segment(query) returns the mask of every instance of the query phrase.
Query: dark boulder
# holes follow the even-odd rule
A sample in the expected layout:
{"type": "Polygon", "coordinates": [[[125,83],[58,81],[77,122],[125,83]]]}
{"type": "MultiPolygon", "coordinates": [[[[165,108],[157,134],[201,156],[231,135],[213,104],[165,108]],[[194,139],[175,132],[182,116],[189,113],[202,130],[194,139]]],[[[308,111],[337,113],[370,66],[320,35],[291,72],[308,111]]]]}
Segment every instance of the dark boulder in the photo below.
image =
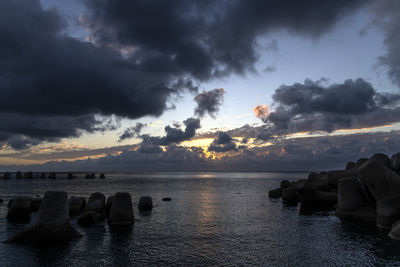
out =
{"type": "Polygon", "coordinates": [[[379,162],[384,166],[387,168],[390,168],[391,166],[391,162],[390,158],[386,155],[382,153],[378,153],[374,154],[371,158],[373,160],[375,160],[379,162]]]}
{"type": "Polygon", "coordinates": [[[389,196],[382,199],[377,202],[377,225],[379,228],[390,229],[395,222],[400,219],[400,195],[392,195],[394,196],[389,196]]]}
{"type": "Polygon", "coordinates": [[[31,198],[25,197],[19,197],[9,202],[9,209],[7,215],[7,220],[10,222],[22,223],[26,223],[30,221],[31,213],[31,198]]]}
{"type": "Polygon", "coordinates": [[[360,180],[355,177],[350,177],[348,178],[343,178],[338,181],[338,207],[336,211],[335,215],[342,219],[360,220],[365,221],[376,222],[376,211],[374,207],[369,203],[364,187],[360,180]]]}
{"type": "Polygon", "coordinates": [[[101,179],[105,179],[105,174],[103,173],[101,173],[99,177],[101,179]]]}
{"type": "Polygon", "coordinates": [[[80,214],[81,212],[85,207],[85,199],[80,197],[71,196],[68,201],[69,205],[69,212],[70,216],[76,216],[80,214]]]}
{"type": "Polygon", "coordinates": [[[355,168],[356,169],[358,170],[361,166],[369,160],[368,158],[361,158],[357,160],[355,168]]]}
{"type": "Polygon", "coordinates": [[[277,189],[270,190],[268,193],[269,197],[272,198],[280,198],[282,194],[282,192],[281,188],[275,188],[277,189]]]}
{"type": "Polygon", "coordinates": [[[129,193],[125,192],[119,192],[114,195],[109,215],[108,222],[111,227],[131,226],[134,222],[134,216],[132,203],[131,196],[129,193]]]}
{"type": "Polygon", "coordinates": [[[299,201],[299,197],[298,195],[297,188],[294,186],[289,186],[291,187],[284,188],[282,191],[282,203],[288,205],[297,205],[299,201]]]}
{"type": "Polygon", "coordinates": [[[290,186],[291,186],[291,182],[287,180],[284,180],[280,182],[280,188],[281,190],[290,186]]]}
{"type": "Polygon", "coordinates": [[[398,221],[396,221],[393,225],[391,230],[388,234],[389,237],[396,240],[400,241],[400,220],[398,221]]]}
{"type": "Polygon", "coordinates": [[[7,180],[12,178],[11,173],[7,172],[6,171],[3,175],[3,179],[6,179],[7,180]]]}
{"type": "Polygon", "coordinates": [[[106,198],[104,194],[97,192],[96,192],[92,194],[91,195],[86,205],[85,210],[86,211],[90,211],[88,210],[94,211],[98,213],[102,216],[105,217],[106,213],[105,206],[105,202],[106,198]]]}
{"type": "Polygon", "coordinates": [[[78,218],[77,223],[81,225],[88,226],[96,223],[105,219],[98,213],[94,211],[90,210],[88,211],[86,211],[78,218]]]}
{"type": "Polygon", "coordinates": [[[161,199],[163,200],[161,201],[170,201],[173,199],[170,197],[166,197],[161,199]]]}
{"type": "Polygon", "coordinates": [[[345,178],[347,177],[351,177],[355,175],[355,171],[353,169],[351,170],[337,170],[329,171],[327,176],[328,182],[329,187],[336,188],[337,188],[337,184],[339,179],[345,178]]]}
{"type": "Polygon", "coordinates": [[[400,153],[396,153],[398,154],[394,154],[391,158],[391,168],[398,173],[400,173],[400,153]]]}
{"type": "Polygon", "coordinates": [[[40,208],[40,207],[42,200],[41,198],[32,198],[31,201],[31,209],[33,212],[37,212],[40,208]]]}
{"type": "Polygon", "coordinates": [[[16,177],[17,179],[21,179],[22,177],[22,172],[21,171],[17,171],[16,173],[16,177]]]}
{"type": "Polygon", "coordinates": [[[337,193],[319,191],[313,184],[307,181],[304,182],[299,184],[297,188],[298,196],[299,194],[299,199],[303,207],[312,207],[317,208],[322,207],[320,208],[333,207],[337,202],[337,193]]]}
{"type": "Polygon", "coordinates": [[[376,201],[377,201],[391,195],[395,195],[399,194],[400,190],[400,176],[395,172],[386,167],[378,161],[372,159],[367,162],[359,169],[360,177],[363,182],[367,187],[376,201]]]}
{"type": "Polygon", "coordinates": [[[352,162],[348,162],[346,165],[345,170],[351,170],[355,168],[356,167],[356,163],[352,162]]]}
{"type": "Polygon", "coordinates": [[[40,207],[37,219],[34,225],[31,227],[18,233],[4,242],[7,243],[18,243],[61,242],[67,241],[80,236],[82,235],[74,229],[70,224],[69,219],[69,210],[67,197],[67,193],[62,191],[47,191],[40,207]]]}
{"type": "Polygon", "coordinates": [[[104,219],[106,215],[105,202],[105,198],[104,194],[96,192],[96,193],[91,194],[91,195],[88,202],[87,203],[83,213],[78,219],[78,223],[83,225],[87,225],[95,223],[104,220],[104,219]]]}
{"type": "Polygon", "coordinates": [[[152,198],[149,196],[142,196],[139,201],[138,208],[139,210],[144,211],[151,211],[153,207],[152,198]]]}

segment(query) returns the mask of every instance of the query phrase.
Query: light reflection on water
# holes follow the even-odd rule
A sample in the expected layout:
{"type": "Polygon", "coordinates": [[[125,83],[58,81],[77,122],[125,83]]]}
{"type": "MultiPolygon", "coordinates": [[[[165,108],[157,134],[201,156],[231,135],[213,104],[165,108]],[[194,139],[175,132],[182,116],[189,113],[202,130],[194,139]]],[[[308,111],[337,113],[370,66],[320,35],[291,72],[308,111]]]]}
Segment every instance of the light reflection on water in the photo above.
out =
{"type": "MultiPolygon", "coordinates": [[[[0,197],[6,200],[17,195],[43,195],[46,190],[65,190],[71,195],[88,197],[92,193],[96,191],[109,195],[119,191],[127,191],[131,193],[134,207],[136,207],[140,196],[151,195],[155,206],[151,214],[141,214],[135,209],[135,224],[131,231],[119,232],[109,229],[106,223],[90,228],[82,228],[76,225],[76,218],[71,223],[83,234],[82,238],[66,244],[32,246],[10,245],[0,244],[0,266],[87,266],[168,265],[174,264],[210,266],[224,265],[316,266],[339,265],[399,265],[400,251],[398,243],[388,239],[385,233],[377,231],[375,225],[350,222],[342,222],[331,214],[325,215],[299,215],[296,207],[285,207],[278,201],[268,200],[267,191],[278,186],[281,179],[297,179],[306,177],[304,173],[132,173],[107,174],[107,179],[88,180],[80,178],[73,180],[58,178],[54,180],[0,180],[0,197]],[[172,202],[161,202],[162,197],[172,197],[172,202]]],[[[26,227],[25,225],[12,225],[6,222],[6,202],[0,205],[0,239],[4,240],[16,232],[26,227]]]]}

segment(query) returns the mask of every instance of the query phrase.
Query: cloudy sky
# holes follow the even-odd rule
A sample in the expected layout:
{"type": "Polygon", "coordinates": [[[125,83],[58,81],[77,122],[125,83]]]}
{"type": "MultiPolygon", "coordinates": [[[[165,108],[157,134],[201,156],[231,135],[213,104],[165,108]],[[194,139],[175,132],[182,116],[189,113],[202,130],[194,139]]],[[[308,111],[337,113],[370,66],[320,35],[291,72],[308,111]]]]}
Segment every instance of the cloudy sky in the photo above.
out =
{"type": "Polygon", "coordinates": [[[152,0],[0,0],[0,170],[29,169],[33,170],[170,171],[268,171],[321,170],[329,168],[342,168],[349,161],[381,152],[391,155],[400,151],[400,24],[400,1],[394,0],[304,0],[242,0],[174,1],[152,0]]]}

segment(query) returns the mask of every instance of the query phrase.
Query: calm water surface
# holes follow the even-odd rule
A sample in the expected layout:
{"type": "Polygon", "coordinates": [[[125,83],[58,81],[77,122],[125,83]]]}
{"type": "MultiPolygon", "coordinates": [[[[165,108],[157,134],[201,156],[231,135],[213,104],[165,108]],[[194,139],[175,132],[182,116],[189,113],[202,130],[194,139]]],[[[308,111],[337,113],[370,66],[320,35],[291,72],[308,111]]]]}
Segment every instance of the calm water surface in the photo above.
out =
{"type": "MultiPolygon", "coordinates": [[[[56,180],[42,179],[0,180],[0,197],[6,200],[0,207],[0,239],[4,240],[28,225],[11,225],[5,219],[7,211],[6,204],[8,199],[18,196],[26,195],[30,196],[43,195],[46,190],[65,190],[69,195],[82,196],[88,198],[90,194],[97,191],[109,195],[122,191],[130,192],[136,208],[140,196],[151,195],[155,206],[151,214],[141,214],[135,209],[135,224],[131,232],[120,232],[110,231],[106,222],[90,228],[82,228],[76,225],[76,218],[71,221],[84,237],[65,244],[51,245],[26,245],[0,244],[0,266],[112,266],[145,265],[164,266],[168,265],[223,266],[241,265],[286,266],[366,266],[387,265],[400,266],[400,244],[385,237],[387,233],[378,231],[374,225],[341,221],[330,213],[307,215],[300,214],[297,207],[284,207],[281,202],[268,199],[268,190],[277,187],[282,179],[298,179],[306,177],[306,173],[112,173],[104,180],[85,180],[81,174],[77,179],[69,180],[59,175],[56,180]],[[172,197],[172,202],[161,202],[162,197],[172,197]]],[[[33,214],[32,221],[36,220],[33,214]]]]}

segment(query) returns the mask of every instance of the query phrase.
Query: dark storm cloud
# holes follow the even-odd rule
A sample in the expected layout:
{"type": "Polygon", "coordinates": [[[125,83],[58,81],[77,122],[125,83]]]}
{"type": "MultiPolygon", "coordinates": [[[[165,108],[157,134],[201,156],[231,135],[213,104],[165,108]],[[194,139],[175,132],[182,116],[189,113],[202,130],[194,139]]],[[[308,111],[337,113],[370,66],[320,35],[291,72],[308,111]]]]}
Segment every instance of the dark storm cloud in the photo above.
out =
{"type": "Polygon", "coordinates": [[[124,141],[122,140],[129,139],[135,137],[140,137],[140,135],[142,128],[146,126],[146,124],[140,123],[136,123],[136,125],[132,127],[126,129],[123,134],[119,137],[119,142],[124,141]]]}
{"type": "Polygon", "coordinates": [[[195,96],[194,100],[197,104],[197,107],[195,109],[195,114],[202,118],[207,112],[210,116],[215,117],[215,113],[219,111],[219,106],[221,105],[223,100],[223,96],[225,92],[223,88],[218,88],[220,89],[215,89],[208,91],[204,91],[196,96],[195,96]]]}
{"type": "Polygon", "coordinates": [[[382,0],[380,1],[375,1],[372,8],[376,15],[376,19],[375,22],[381,26],[385,33],[385,38],[384,43],[387,49],[386,54],[380,58],[380,62],[384,65],[388,67],[388,72],[389,76],[396,85],[400,87],[400,40],[398,36],[400,35],[400,2],[395,0],[382,0]]]}
{"type": "MultiPolygon", "coordinates": [[[[80,22],[91,32],[91,42],[84,42],[65,35],[66,22],[56,10],[43,10],[38,0],[1,0],[0,5],[0,113],[16,117],[28,117],[33,124],[44,126],[33,129],[1,123],[0,130],[3,141],[29,139],[32,146],[39,141],[56,140],[63,137],[75,137],[86,131],[93,132],[99,129],[96,115],[124,117],[134,119],[147,115],[160,116],[168,107],[167,103],[173,94],[179,94],[185,89],[193,92],[197,90],[196,83],[232,73],[242,74],[252,69],[257,57],[257,38],[268,31],[281,29],[313,37],[318,36],[331,28],[340,18],[361,6],[365,1],[358,0],[324,1],[311,0],[299,2],[294,0],[278,1],[177,1],[163,1],[87,0],[87,13],[80,22]]],[[[15,148],[26,147],[20,142],[12,142],[15,148]]]]}
{"type": "Polygon", "coordinates": [[[208,149],[209,151],[220,152],[225,152],[230,151],[237,150],[237,147],[232,138],[228,133],[224,132],[218,132],[218,134],[217,138],[213,140],[213,142],[209,145],[208,149]]]}
{"type": "Polygon", "coordinates": [[[150,64],[161,62],[160,66],[169,68],[173,65],[175,71],[185,72],[199,79],[207,79],[215,75],[227,74],[231,72],[240,73],[253,69],[253,63],[257,60],[256,38],[270,30],[284,30],[313,37],[318,36],[329,30],[337,21],[345,15],[355,10],[368,1],[359,0],[321,1],[316,0],[300,1],[293,0],[277,1],[269,1],[259,0],[253,1],[241,0],[233,2],[227,1],[186,1],[182,0],[164,1],[85,0],[90,12],[85,24],[94,31],[92,37],[100,45],[125,46],[133,45],[139,52],[144,53],[150,52],[155,55],[150,64]]]}
{"type": "Polygon", "coordinates": [[[259,116],[263,121],[269,125],[263,134],[267,136],[276,134],[278,135],[296,132],[311,131],[318,131],[331,132],[338,129],[359,128],[380,126],[398,122],[400,122],[400,95],[388,93],[379,93],[367,82],[362,79],[348,80],[341,84],[334,84],[324,87],[320,81],[314,82],[310,80],[306,80],[303,84],[298,83],[288,86],[284,85],[277,89],[272,97],[274,102],[275,110],[269,113],[266,113],[259,116]]]}

